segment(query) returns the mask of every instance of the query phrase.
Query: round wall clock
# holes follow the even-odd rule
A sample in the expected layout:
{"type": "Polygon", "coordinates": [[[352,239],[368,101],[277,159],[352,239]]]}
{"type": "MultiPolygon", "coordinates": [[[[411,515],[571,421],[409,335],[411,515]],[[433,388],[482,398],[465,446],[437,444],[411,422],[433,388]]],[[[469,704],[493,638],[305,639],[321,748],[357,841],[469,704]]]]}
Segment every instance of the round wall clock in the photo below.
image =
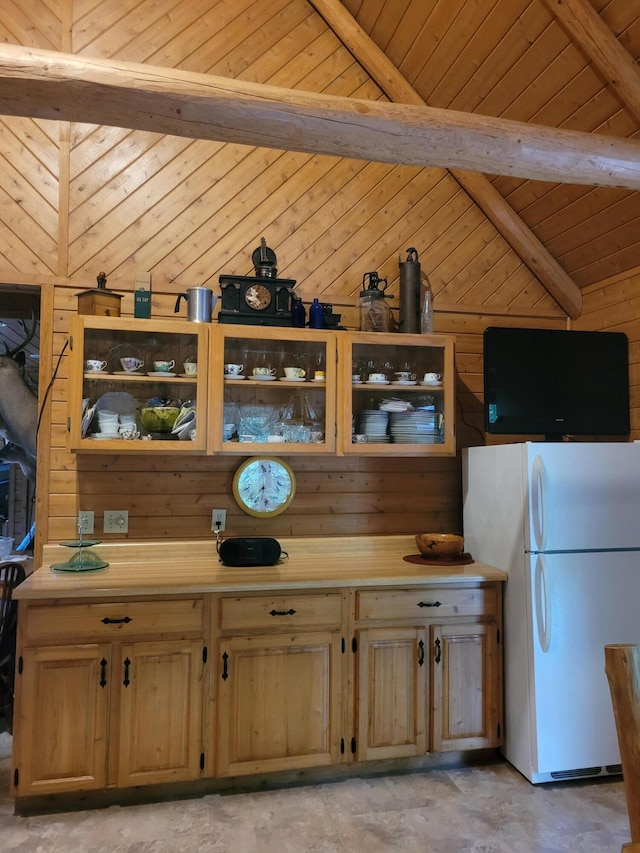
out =
{"type": "Polygon", "coordinates": [[[253,516],[262,518],[275,516],[283,512],[291,503],[295,495],[295,476],[289,465],[277,457],[249,457],[237,468],[233,481],[233,495],[239,506],[247,513],[253,516]]]}
{"type": "Polygon", "coordinates": [[[265,286],[261,284],[255,284],[248,287],[245,292],[244,298],[247,305],[254,310],[262,311],[270,306],[272,299],[271,291],[265,286]]]}

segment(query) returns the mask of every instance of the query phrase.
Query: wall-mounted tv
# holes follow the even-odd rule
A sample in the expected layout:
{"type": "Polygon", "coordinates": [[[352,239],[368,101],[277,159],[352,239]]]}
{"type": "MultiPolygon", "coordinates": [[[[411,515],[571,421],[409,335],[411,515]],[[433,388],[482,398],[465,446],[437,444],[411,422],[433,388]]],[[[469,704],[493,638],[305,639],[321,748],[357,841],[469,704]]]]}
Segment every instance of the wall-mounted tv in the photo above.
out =
{"type": "Polygon", "coordinates": [[[489,434],[544,435],[547,440],[560,440],[563,436],[584,435],[590,436],[627,435],[630,429],[629,395],[628,341],[624,333],[493,327],[488,327],[483,335],[485,429],[489,434]]]}

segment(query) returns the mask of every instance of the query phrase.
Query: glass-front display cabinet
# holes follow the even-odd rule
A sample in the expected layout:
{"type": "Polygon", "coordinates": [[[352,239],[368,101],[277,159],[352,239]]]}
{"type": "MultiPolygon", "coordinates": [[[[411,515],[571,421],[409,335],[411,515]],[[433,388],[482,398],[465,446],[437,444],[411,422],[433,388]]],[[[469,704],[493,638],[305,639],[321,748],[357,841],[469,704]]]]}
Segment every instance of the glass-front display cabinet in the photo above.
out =
{"type": "Polygon", "coordinates": [[[210,352],[209,452],[249,455],[264,453],[333,453],[336,448],[336,337],[332,332],[300,329],[221,324],[212,329],[210,352]]]}
{"type": "Polygon", "coordinates": [[[144,320],[129,318],[81,315],[72,318],[69,337],[70,355],[67,428],[70,450],[100,452],[152,452],[205,453],[207,444],[208,325],[175,320],[144,320]]]}
{"type": "Polygon", "coordinates": [[[338,407],[340,422],[339,433],[340,439],[339,452],[360,455],[410,456],[455,454],[455,400],[454,343],[451,337],[436,335],[413,335],[393,333],[355,333],[343,332],[340,337],[339,363],[340,367],[338,407]]]}

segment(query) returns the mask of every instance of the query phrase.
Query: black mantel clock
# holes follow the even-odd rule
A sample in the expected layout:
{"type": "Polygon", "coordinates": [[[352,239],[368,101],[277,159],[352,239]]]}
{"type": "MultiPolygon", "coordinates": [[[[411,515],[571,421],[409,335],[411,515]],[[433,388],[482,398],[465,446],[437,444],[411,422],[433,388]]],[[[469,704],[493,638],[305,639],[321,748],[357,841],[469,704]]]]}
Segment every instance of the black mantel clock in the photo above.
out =
{"type": "Polygon", "coordinates": [[[218,322],[262,325],[291,326],[292,288],[297,284],[295,280],[277,278],[276,255],[267,245],[263,237],[260,246],[253,251],[252,258],[256,275],[250,276],[220,275],[219,280],[221,291],[221,306],[218,316],[218,322]]]}

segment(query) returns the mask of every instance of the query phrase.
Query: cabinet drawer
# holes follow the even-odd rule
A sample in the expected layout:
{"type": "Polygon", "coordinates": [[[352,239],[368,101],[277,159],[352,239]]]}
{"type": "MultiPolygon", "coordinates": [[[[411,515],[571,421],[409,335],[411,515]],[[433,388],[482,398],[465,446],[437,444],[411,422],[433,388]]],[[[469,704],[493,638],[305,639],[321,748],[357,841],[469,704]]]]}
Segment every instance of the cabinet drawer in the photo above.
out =
{"type": "Polygon", "coordinates": [[[342,621],[342,598],[339,594],[315,595],[258,596],[239,598],[223,598],[220,602],[220,627],[222,631],[281,630],[286,631],[292,629],[340,628],[342,621]]]}
{"type": "Polygon", "coordinates": [[[497,596],[495,587],[469,589],[457,588],[430,588],[394,590],[364,591],[356,593],[356,620],[361,621],[386,620],[411,620],[440,619],[451,616],[495,616],[497,612],[497,596]]]}
{"type": "Polygon", "coordinates": [[[92,640],[115,639],[143,634],[152,636],[172,634],[201,633],[203,629],[203,601],[198,599],[164,601],[130,602],[33,606],[27,609],[24,630],[24,642],[28,645],[43,641],[53,642],[84,637],[92,640]]]}

